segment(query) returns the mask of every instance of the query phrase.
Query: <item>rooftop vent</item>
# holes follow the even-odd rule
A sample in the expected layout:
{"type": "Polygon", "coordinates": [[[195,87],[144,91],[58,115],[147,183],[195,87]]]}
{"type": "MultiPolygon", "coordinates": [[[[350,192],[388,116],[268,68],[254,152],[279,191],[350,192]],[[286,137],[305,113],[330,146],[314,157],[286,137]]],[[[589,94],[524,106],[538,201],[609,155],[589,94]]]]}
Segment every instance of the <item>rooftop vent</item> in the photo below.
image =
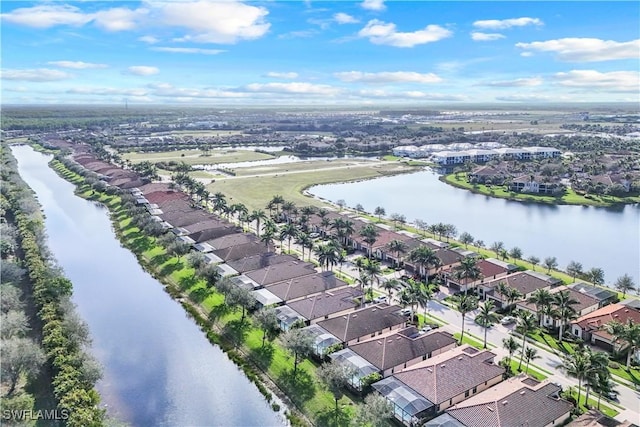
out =
{"type": "Polygon", "coordinates": [[[525,390],[522,390],[520,393],[520,395],[524,395],[525,394],[525,390]]]}
{"type": "Polygon", "coordinates": [[[442,363],[441,368],[445,368],[445,366],[447,365],[443,364],[442,363]]]}
{"type": "Polygon", "coordinates": [[[428,367],[427,370],[429,372],[433,372],[432,368],[430,367],[428,367]]]}
{"type": "Polygon", "coordinates": [[[490,406],[485,407],[491,412],[492,412],[495,410],[490,406]]]}
{"type": "Polygon", "coordinates": [[[506,400],[501,403],[504,405],[505,405],[509,402],[506,400]]]}
{"type": "Polygon", "coordinates": [[[459,355],[458,360],[462,360],[463,358],[464,357],[460,356],[459,355]]]}

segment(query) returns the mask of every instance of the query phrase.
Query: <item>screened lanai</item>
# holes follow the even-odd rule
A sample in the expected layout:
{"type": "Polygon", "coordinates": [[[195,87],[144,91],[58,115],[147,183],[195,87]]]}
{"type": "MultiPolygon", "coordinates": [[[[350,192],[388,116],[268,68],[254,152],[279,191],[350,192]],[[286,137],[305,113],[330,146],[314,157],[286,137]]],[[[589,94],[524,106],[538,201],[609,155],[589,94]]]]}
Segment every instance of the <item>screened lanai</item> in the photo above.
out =
{"type": "Polygon", "coordinates": [[[379,369],[357,354],[350,349],[347,348],[331,354],[329,358],[346,366],[354,372],[349,382],[352,387],[358,390],[362,390],[362,379],[373,373],[378,373],[379,369]]]}
{"type": "Polygon", "coordinates": [[[432,412],[435,409],[434,404],[394,377],[391,376],[373,384],[373,388],[394,405],[394,416],[405,425],[411,425],[416,422],[428,412],[432,412]]]}
{"type": "Polygon", "coordinates": [[[302,329],[314,338],[314,348],[313,352],[317,357],[323,358],[326,354],[328,348],[336,344],[340,344],[342,342],[337,338],[331,334],[321,327],[316,324],[314,324],[302,329]]]}

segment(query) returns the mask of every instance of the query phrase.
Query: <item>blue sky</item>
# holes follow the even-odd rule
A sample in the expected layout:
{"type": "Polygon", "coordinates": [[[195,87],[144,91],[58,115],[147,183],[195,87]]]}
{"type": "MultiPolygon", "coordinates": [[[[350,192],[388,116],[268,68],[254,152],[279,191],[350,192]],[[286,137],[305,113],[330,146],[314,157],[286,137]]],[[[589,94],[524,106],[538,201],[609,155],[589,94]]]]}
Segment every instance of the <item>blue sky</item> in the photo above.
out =
{"type": "Polygon", "coordinates": [[[128,2],[66,1],[1,1],[2,59],[1,82],[2,103],[39,104],[62,103],[131,104],[268,105],[371,105],[384,104],[449,105],[458,103],[639,102],[640,10],[639,2],[538,2],[380,1],[269,1],[257,2],[190,0],[128,2]]]}

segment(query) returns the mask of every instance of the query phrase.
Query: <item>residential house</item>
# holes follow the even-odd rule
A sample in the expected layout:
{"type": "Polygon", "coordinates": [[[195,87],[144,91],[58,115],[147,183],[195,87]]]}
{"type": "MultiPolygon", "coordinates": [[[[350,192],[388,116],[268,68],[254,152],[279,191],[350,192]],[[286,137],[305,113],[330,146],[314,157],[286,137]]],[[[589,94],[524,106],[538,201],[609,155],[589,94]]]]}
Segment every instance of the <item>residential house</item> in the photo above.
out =
{"type": "Polygon", "coordinates": [[[269,266],[286,262],[292,262],[296,260],[296,258],[290,255],[282,254],[277,254],[273,252],[267,252],[243,258],[237,260],[229,261],[228,264],[241,273],[243,273],[264,268],[269,266]]]}
{"type": "Polygon", "coordinates": [[[450,333],[434,330],[427,333],[420,331],[413,325],[404,329],[383,335],[370,340],[360,342],[349,346],[349,349],[376,367],[378,371],[385,377],[408,368],[417,363],[438,355],[457,346],[457,342],[450,333]]]}
{"type": "Polygon", "coordinates": [[[508,174],[504,168],[500,167],[486,165],[475,168],[472,172],[468,172],[468,181],[472,183],[485,184],[502,184],[508,176],[508,174]]]}
{"type": "Polygon", "coordinates": [[[613,291],[604,288],[583,283],[578,282],[567,286],[583,294],[589,295],[599,301],[599,308],[609,304],[617,301],[617,293],[613,291]]]}
{"type": "Polygon", "coordinates": [[[332,318],[318,322],[317,325],[341,340],[344,343],[348,345],[354,344],[366,338],[375,338],[376,335],[380,335],[384,332],[402,328],[406,323],[406,318],[400,313],[401,307],[396,305],[379,304],[360,309],[346,314],[342,316],[332,318]]]}
{"type": "Polygon", "coordinates": [[[442,411],[501,382],[505,369],[494,363],[495,354],[487,350],[480,351],[468,345],[463,345],[417,364],[408,369],[393,375],[373,384],[373,388],[384,397],[393,405],[395,418],[402,423],[409,426],[419,423],[426,418],[430,418],[442,411]]]}
{"type": "Polygon", "coordinates": [[[313,338],[313,355],[322,360],[326,355],[327,351],[334,346],[339,345],[343,342],[317,324],[312,324],[302,329],[313,338]]]}
{"type": "Polygon", "coordinates": [[[347,286],[336,289],[327,290],[320,293],[306,296],[303,298],[288,302],[287,305],[305,318],[306,322],[315,323],[319,321],[343,315],[358,308],[360,304],[359,300],[362,298],[362,291],[356,288],[347,286]]]}
{"type": "MultiPolygon", "coordinates": [[[[608,351],[619,351],[621,344],[614,341],[613,336],[604,329],[604,326],[614,321],[620,323],[624,324],[630,321],[636,323],[640,323],[640,311],[631,307],[619,303],[615,303],[603,307],[587,314],[579,318],[571,323],[571,330],[573,335],[579,337],[585,341],[598,346],[608,351]]],[[[636,350],[635,358],[640,361],[640,349],[636,350]]]]}
{"type": "Polygon", "coordinates": [[[346,348],[330,354],[330,357],[332,361],[348,368],[352,373],[348,383],[353,389],[360,391],[364,388],[366,379],[370,375],[378,373],[378,368],[354,352],[350,348],[346,348]]]}
{"type": "Polygon", "coordinates": [[[539,175],[522,175],[512,179],[509,185],[509,189],[512,191],[524,193],[543,194],[551,194],[558,184],[554,182],[545,182],[546,178],[539,175]]]}
{"type": "Polygon", "coordinates": [[[574,407],[572,403],[560,397],[561,387],[548,381],[540,382],[522,373],[498,384],[448,409],[446,413],[424,424],[425,427],[445,426],[454,427],[483,427],[490,426],[495,427],[538,426],[542,427],[562,425],[570,418],[571,412],[574,407]]]}
{"type": "Polygon", "coordinates": [[[255,242],[261,243],[255,235],[250,233],[233,233],[220,237],[205,241],[217,250],[224,249],[248,243],[255,242]]]}
{"type": "MultiPolygon", "coordinates": [[[[312,274],[297,275],[279,282],[265,285],[266,289],[288,303],[292,302],[305,297],[319,294],[326,291],[335,290],[347,287],[347,283],[339,279],[331,272],[323,272],[317,273],[314,269],[312,274]]],[[[306,270],[298,270],[302,273],[306,270]]]]}
{"type": "Polygon", "coordinates": [[[222,249],[217,249],[213,251],[214,254],[225,261],[232,261],[264,253],[271,252],[275,249],[273,245],[267,246],[263,243],[258,241],[252,241],[247,243],[229,247],[222,249]]]}
{"type": "MultiPolygon", "coordinates": [[[[549,291],[553,295],[562,291],[569,293],[569,298],[577,302],[577,304],[571,306],[575,310],[578,317],[585,315],[598,309],[599,307],[599,301],[595,298],[587,294],[578,291],[572,288],[563,286],[559,286],[549,291]]],[[[519,309],[528,311],[538,316],[538,311],[535,305],[525,300],[524,300],[517,303],[516,307],[519,309]]],[[[555,328],[559,327],[561,320],[548,315],[544,315],[542,321],[544,326],[555,328]]]]}
{"type": "Polygon", "coordinates": [[[279,329],[285,332],[291,329],[293,325],[306,322],[306,319],[293,309],[287,305],[283,305],[275,308],[276,315],[279,329]]]}
{"type": "Polygon", "coordinates": [[[250,271],[245,273],[245,276],[251,279],[262,287],[265,287],[276,283],[303,276],[312,275],[317,273],[313,264],[296,260],[272,265],[256,270],[250,271]]]}
{"type": "Polygon", "coordinates": [[[522,294],[521,298],[515,302],[526,300],[538,289],[545,289],[550,290],[561,284],[561,280],[554,278],[542,273],[529,270],[522,272],[518,272],[491,280],[478,285],[478,293],[482,299],[493,299],[497,307],[502,307],[505,301],[504,296],[498,293],[496,288],[501,282],[508,286],[517,290],[522,294]]]}

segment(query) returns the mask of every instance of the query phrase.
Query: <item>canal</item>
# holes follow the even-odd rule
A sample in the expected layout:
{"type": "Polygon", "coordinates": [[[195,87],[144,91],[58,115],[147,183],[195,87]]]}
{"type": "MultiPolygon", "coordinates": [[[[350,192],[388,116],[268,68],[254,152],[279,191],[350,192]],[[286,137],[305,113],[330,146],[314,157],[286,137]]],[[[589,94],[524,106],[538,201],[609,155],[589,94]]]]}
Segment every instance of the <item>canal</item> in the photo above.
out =
{"type": "Polygon", "coordinates": [[[438,180],[439,175],[429,169],[414,174],[402,175],[352,183],[323,185],[310,188],[309,192],[314,195],[335,202],[342,199],[351,207],[361,204],[367,212],[373,212],[378,205],[386,209],[387,216],[393,213],[403,214],[410,223],[419,219],[431,224],[442,222],[456,225],[458,233],[466,231],[489,246],[495,241],[503,241],[507,250],[516,246],[522,249],[525,258],[534,255],[542,259],[549,256],[556,256],[560,268],[564,269],[570,261],[580,262],[586,270],[597,266],[605,271],[605,280],[608,285],[625,273],[631,275],[637,285],[640,277],[640,207],[633,205],[611,208],[602,208],[517,202],[480,195],[450,186],[438,180]]]}
{"type": "Polygon", "coordinates": [[[132,426],[281,426],[286,424],[280,415],[274,412],[257,389],[218,347],[211,345],[199,328],[186,314],[182,307],[165,293],[161,284],[141,268],[133,254],[121,246],[114,233],[106,207],[74,196],[74,186],[56,175],[47,165],[50,157],[37,152],[27,146],[13,146],[12,151],[18,162],[20,175],[35,192],[44,210],[49,246],[58,262],[74,285],[73,298],[79,313],[89,326],[93,340],[92,351],[103,366],[104,376],[97,386],[110,416],[132,426]]]}

